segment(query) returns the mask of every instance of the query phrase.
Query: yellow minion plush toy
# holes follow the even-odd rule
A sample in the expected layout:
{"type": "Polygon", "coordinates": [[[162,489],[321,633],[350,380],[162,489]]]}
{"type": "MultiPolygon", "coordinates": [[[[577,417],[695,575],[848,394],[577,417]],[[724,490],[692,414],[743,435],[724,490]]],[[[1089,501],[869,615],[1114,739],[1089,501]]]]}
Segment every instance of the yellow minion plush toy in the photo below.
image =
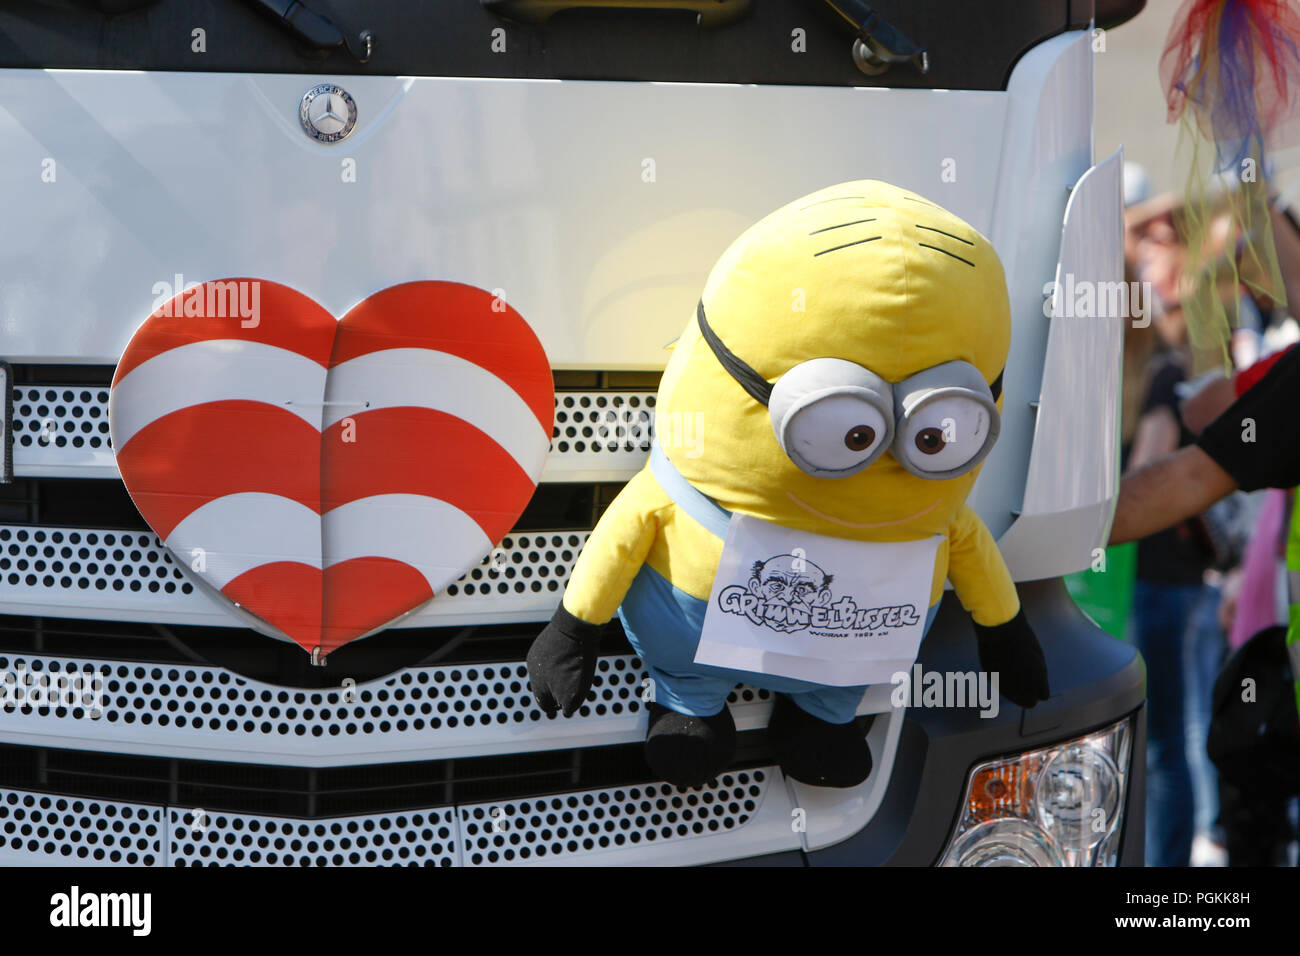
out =
{"type": "Polygon", "coordinates": [[[1009,349],[1010,311],[1002,266],[990,243],[968,224],[922,197],[878,181],[857,181],[826,188],[784,206],[748,229],[719,259],[664,374],[656,401],[656,440],[649,461],[609,506],[581,552],[556,615],[531,646],[527,661],[534,696],[549,715],[574,713],[590,691],[600,628],[616,614],[651,677],[646,757],[653,771],[674,785],[699,787],[730,764],[736,729],[725,701],[738,682],[775,692],[767,738],[785,774],[806,784],[853,787],[871,773],[871,754],[853,719],[866,687],[909,671],[949,579],[974,622],[982,668],[998,673],[1002,695],[1026,708],[1049,696],[1042,648],[1024,618],[1012,579],[986,526],[965,501],[998,434],[1002,374],[1009,349]]]}

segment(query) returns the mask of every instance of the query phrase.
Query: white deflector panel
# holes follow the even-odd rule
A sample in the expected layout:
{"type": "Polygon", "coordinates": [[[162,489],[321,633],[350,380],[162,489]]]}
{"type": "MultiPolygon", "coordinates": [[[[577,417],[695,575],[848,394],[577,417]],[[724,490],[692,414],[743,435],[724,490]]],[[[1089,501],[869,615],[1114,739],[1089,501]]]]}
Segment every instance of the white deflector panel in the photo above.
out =
{"type": "Polygon", "coordinates": [[[1050,328],[1023,506],[1020,515],[998,543],[1016,580],[1043,579],[1081,570],[1092,564],[1094,548],[1105,547],[1118,488],[1119,450],[1118,436],[1122,344],[1130,291],[1123,283],[1122,151],[1117,152],[1087,172],[1076,185],[1067,209],[1060,259],[1050,294],[1050,328]]]}

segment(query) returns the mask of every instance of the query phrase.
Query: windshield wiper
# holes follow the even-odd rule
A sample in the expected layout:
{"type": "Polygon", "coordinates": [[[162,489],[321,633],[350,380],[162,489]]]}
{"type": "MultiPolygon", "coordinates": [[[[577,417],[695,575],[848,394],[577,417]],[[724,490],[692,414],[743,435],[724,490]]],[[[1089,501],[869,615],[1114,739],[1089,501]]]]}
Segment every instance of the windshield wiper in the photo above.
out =
{"type": "Polygon", "coordinates": [[[854,62],[862,72],[872,75],[884,73],[892,64],[910,62],[923,74],[929,71],[928,52],[883,19],[872,7],[862,0],[823,0],[831,9],[852,26],[857,35],[852,48],[854,62]]]}
{"type": "Polygon", "coordinates": [[[359,63],[366,63],[372,55],[374,44],[374,36],[370,31],[364,30],[354,38],[346,34],[329,18],[312,10],[297,0],[246,0],[272,17],[286,29],[293,34],[307,47],[324,55],[344,46],[359,63]]]}

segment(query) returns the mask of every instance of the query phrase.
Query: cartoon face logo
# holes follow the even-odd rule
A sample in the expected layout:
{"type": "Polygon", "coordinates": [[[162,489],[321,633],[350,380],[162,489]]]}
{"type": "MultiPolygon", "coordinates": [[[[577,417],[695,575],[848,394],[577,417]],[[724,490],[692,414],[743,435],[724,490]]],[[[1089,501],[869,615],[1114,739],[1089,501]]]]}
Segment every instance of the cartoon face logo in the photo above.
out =
{"type": "Polygon", "coordinates": [[[787,616],[788,625],[777,629],[794,629],[807,621],[813,607],[827,606],[833,597],[829,586],[834,577],[800,555],[784,554],[755,562],[747,585],[749,592],[767,605],[792,609],[797,613],[787,616]]]}

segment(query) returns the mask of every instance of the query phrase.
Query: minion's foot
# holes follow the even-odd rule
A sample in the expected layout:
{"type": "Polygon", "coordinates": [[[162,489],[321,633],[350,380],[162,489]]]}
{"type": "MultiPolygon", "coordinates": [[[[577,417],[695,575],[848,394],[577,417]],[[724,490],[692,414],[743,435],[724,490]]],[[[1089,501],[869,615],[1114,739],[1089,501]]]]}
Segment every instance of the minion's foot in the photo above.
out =
{"type": "Polygon", "coordinates": [[[777,694],[767,732],[768,741],[780,766],[788,777],[811,786],[843,788],[856,786],[868,778],[873,765],[869,747],[856,720],[843,724],[831,724],[804,711],[786,695],[777,694]]]}
{"type": "Polygon", "coordinates": [[[718,714],[706,718],[683,715],[650,702],[649,707],[650,720],[645,745],[646,760],[653,772],[663,780],[681,788],[700,788],[730,764],[734,755],[736,743],[736,728],[729,709],[725,704],[718,714]]]}

